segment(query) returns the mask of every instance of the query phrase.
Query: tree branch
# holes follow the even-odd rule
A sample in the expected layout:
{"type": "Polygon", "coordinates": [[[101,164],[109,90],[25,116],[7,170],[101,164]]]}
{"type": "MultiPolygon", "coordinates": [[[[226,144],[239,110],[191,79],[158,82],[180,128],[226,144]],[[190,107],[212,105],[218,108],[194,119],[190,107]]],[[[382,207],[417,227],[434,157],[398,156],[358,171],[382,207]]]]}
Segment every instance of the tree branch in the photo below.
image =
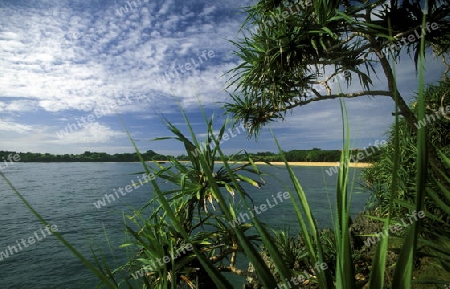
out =
{"type": "Polygon", "coordinates": [[[299,101],[294,104],[290,105],[287,106],[278,110],[278,112],[282,112],[287,110],[292,109],[298,106],[302,106],[307,104],[311,102],[323,100],[328,99],[334,99],[342,97],[347,98],[351,98],[363,96],[387,96],[391,97],[391,93],[388,91],[381,90],[367,91],[363,91],[352,93],[343,94],[345,93],[336,94],[324,95],[319,94],[316,90],[312,89],[313,93],[317,96],[316,97],[310,98],[307,100],[303,101],[299,101]]]}

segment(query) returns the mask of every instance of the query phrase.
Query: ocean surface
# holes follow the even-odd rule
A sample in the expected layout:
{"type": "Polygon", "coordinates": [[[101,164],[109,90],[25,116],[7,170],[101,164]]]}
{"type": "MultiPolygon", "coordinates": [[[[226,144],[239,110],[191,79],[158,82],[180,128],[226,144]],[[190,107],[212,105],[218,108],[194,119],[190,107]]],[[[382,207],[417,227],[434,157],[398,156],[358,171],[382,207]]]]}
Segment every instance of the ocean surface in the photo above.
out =
{"type": "MultiPolygon", "coordinates": [[[[126,241],[123,220],[123,214],[131,213],[132,208],[137,209],[143,206],[153,195],[149,184],[134,189],[125,195],[98,208],[94,205],[107,194],[114,194],[114,189],[124,188],[132,182],[139,183],[136,173],[143,171],[141,164],[137,163],[16,163],[3,171],[6,176],[32,206],[51,224],[57,226],[58,231],[80,252],[91,261],[93,260],[91,249],[101,250],[113,268],[127,260],[126,250],[118,247],[126,241]]],[[[0,289],[17,289],[21,288],[46,289],[52,288],[65,289],[95,288],[98,282],[95,276],[66,248],[54,236],[49,234],[43,226],[8,187],[4,180],[0,178],[0,254],[0,289]],[[25,245],[21,242],[24,238],[25,245]]],[[[330,205],[335,203],[335,195],[336,175],[328,176],[324,171],[329,167],[293,167],[306,193],[316,219],[321,227],[332,227],[330,205]]],[[[262,171],[274,176],[264,176],[266,183],[263,189],[251,188],[249,192],[256,205],[274,201],[272,196],[292,188],[289,177],[284,167],[263,165],[262,171]]],[[[298,224],[291,204],[287,200],[257,215],[261,220],[276,229],[288,228],[294,233],[298,231],[298,224]]],[[[369,195],[360,188],[359,177],[362,169],[350,169],[350,179],[354,179],[352,214],[356,214],[362,210],[369,195]]],[[[232,277],[235,288],[243,288],[239,284],[243,281],[232,277]]]]}

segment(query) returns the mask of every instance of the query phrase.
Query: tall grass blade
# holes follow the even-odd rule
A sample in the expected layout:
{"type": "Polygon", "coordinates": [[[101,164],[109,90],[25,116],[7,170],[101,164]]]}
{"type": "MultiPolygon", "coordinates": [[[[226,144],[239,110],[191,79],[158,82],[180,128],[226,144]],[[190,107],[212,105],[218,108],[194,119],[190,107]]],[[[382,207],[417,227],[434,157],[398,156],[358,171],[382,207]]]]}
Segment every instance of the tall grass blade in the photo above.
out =
{"type": "Polygon", "coordinates": [[[341,156],[337,182],[336,194],[337,210],[337,222],[335,232],[337,245],[336,268],[336,283],[343,288],[355,289],[354,274],[354,268],[352,256],[351,244],[349,228],[350,213],[350,208],[351,202],[349,201],[347,184],[348,184],[349,163],[350,157],[350,136],[347,111],[344,100],[340,98],[340,103],[342,119],[343,139],[343,148],[341,156]]]}
{"type": "MultiPolygon", "coordinates": [[[[312,264],[323,263],[324,261],[323,247],[320,241],[320,237],[316,222],[306,197],[306,195],[299,181],[285,157],[285,156],[280,146],[278,141],[272,132],[273,137],[278,149],[281,158],[285,165],[295,189],[298,200],[299,200],[306,217],[306,222],[304,219],[301,211],[292,195],[290,199],[296,213],[304,241],[305,241],[310,260],[312,264]]],[[[331,274],[328,270],[320,270],[317,274],[319,286],[321,288],[334,288],[333,282],[331,274]]]]}
{"type": "MultiPolygon", "coordinates": [[[[417,241],[421,223],[420,219],[415,222],[411,226],[404,244],[401,250],[396,266],[393,278],[393,288],[406,289],[411,288],[411,284],[414,260],[417,245],[417,241]]],[[[427,170],[428,162],[427,157],[428,153],[427,148],[426,131],[426,127],[423,126],[418,129],[417,136],[417,162],[416,185],[416,194],[415,203],[417,212],[422,210],[425,193],[427,178],[427,170]]],[[[419,62],[419,77],[418,100],[418,119],[424,119],[426,114],[424,88],[425,90],[424,75],[424,55],[425,49],[424,30],[422,29],[422,33],[420,41],[419,62]]],[[[425,27],[426,22],[426,18],[424,14],[421,27],[425,27]]]]}
{"type": "MultiPolygon", "coordinates": [[[[383,230],[384,232],[388,231],[391,220],[395,194],[397,193],[397,189],[399,185],[398,181],[400,165],[400,142],[399,119],[399,115],[395,113],[394,143],[394,154],[392,176],[392,183],[390,191],[388,209],[387,219],[383,220],[383,230]]],[[[372,260],[372,269],[369,280],[370,288],[383,288],[385,285],[385,276],[387,256],[389,248],[389,238],[381,238],[377,246],[375,254],[372,260]]],[[[398,96],[397,91],[396,68],[395,61],[392,62],[394,82],[394,95],[395,111],[398,111],[398,105],[397,100],[398,96]]],[[[388,37],[392,40],[392,34],[388,37]]],[[[388,30],[392,32],[392,29],[388,30]]],[[[389,26],[390,28],[390,21],[389,26]]]]}

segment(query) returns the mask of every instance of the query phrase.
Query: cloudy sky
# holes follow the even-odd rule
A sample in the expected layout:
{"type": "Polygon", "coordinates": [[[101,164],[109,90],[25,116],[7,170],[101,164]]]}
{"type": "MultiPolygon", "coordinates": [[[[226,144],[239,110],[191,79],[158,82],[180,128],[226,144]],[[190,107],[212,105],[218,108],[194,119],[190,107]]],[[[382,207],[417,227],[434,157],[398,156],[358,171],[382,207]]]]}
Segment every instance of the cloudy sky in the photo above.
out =
{"type": "MultiPolygon", "coordinates": [[[[186,127],[180,113],[180,106],[185,110],[198,136],[204,135],[205,129],[198,100],[204,107],[207,115],[215,114],[217,129],[226,119],[220,103],[229,101],[225,88],[227,77],[223,73],[239,64],[229,40],[237,40],[242,36],[239,29],[245,17],[241,8],[254,2],[249,0],[224,0],[220,1],[192,0],[136,0],[132,1],[112,0],[35,0],[0,0],[0,150],[9,150],[21,152],[82,153],[87,150],[107,153],[132,152],[132,148],[119,119],[119,115],[142,151],[151,149],[162,154],[182,154],[181,147],[174,141],[150,141],[154,138],[171,135],[161,121],[162,115],[185,131],[186,127]]],[[[285,122],[271,123],[272,127],[284,150],[318,148],[327,149],[340,149],[342,136],[341,131],[339,100],[327,100],[297,108],[288,114],[285,122]]],[[[385,137],[384,133],[393,120],[394,103],[388,97],[362,97],[346,101],[351,123],[353,146],[362,148],[385,137]]],[[[242,149],[253,151],[276,151],[270,130],[266,127],[258,140],[248,139],[243,133],[235,135],[222,144],[226,154],[242,149]]],[[[408,56],[403,56],[397,71],[400,91],[410,101],[417,87],[415,68],[408,56]]],[[[428,83],[438,80],[444,70],[440,60],[429,56],[426,75],[428,83]]],[[[386,82],[379,73],[380,79],[374,79],[374,89],[385,89],[386,82]]],[[[356,81],[350,89],[359,90],[356,81]]]]}

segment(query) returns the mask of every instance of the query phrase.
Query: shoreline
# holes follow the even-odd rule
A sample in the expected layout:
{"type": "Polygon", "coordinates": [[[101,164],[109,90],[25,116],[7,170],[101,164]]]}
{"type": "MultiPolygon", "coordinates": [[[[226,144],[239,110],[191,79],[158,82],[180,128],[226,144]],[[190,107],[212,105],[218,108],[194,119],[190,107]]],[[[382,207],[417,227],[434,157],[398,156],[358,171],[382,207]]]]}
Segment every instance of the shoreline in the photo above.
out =
{"type": "MultiPolygon", "coordinates": [[[[321,166],[328,167],[339,166],[339,162],[287,162],[292,166],[321,166]]],[[[370,163],[362,163],[358,162],[356,163],[349,163],[349,167],[362,168],[367,168],[372,166],[372,164],[370,163]]],[[[284,162],[271,162],[271,164],[276,165],[284,165],[284,162]]],[[[255,164],[266,164],[263,162],[255,162],[255,164]]]]}
{"type": "MultiPolygon", "coordinates": [[[[294,166],[311,166],[318,167],[316,166],[325,167],[330,167],[339,166],[339,162],[288,162],[289,165],[294,166]]],[[[355,163],[349,163],[349,167],[356,168],[368,168],[372,166],[372,164],[370,163],[357,162],[355,163]]],[[[284,164],[284,162],[280,162],[276,161],[278,162],[270,162],[270,164],[277,166],[285,165],[284,164]]],[[[259,161],[254,163],[257,165],[267,165],[267,163],[259,161]]],[[[246,163],[242,161],[232,162],[228,162],[231,164],[235,163],[236,164],[242,164],[246,163]]],[[[162,163],[166,163],[170,161],[168,161],[156,161],[162,163]]],[[[220,161],[216,161],[216,163],[223,163],[220,161]]],[[[188,161],[179,161],[182,162],[190,162],[188,161]]]]}

